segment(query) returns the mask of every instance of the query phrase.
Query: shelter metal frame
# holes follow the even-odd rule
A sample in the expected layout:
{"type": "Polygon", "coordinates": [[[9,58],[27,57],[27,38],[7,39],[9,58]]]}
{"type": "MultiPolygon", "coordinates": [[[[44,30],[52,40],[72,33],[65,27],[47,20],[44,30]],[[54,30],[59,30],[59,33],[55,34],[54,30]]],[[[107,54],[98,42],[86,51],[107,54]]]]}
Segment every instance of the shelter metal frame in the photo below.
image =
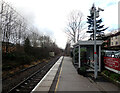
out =
{"type": "MultiPolygon", "coordinates": [[[[92,40],[89,41],[79,41],[75,44],[72,46],[74,47],[73,50],[73,62],[74,64],[78,64],[78,68],[82,67],[81,66],[81,57],[80,59],[81,55],[80,50],[82,46],[86,47],[87,49],[89,45],[89,47],[92,46],[93,48],[94,44],[94,41],[92,40]],[[79,48],[79,58],[78,56],[79,60],[78,58],[78,63],[75,63],[75,48],[79,47],[77,48],[79,48]]],[[[97,52],[98,57],[99,61],[98,59],[99,63],[98,61],[99,65],[98,71],[100,72],[101,70],[101,46],[103,42],[102,40],[96,40],[96,44],[98,48],[97,47],[98,54],[97,52]]],[[[94,71],[94,69],[91,69],[91,71],[94,71]]],[[[89,51],[93,51],[95,50],[91,50],[89,51]]],[[[90,55],[90,54],[89,53],[89,55],[90,55]]]]}

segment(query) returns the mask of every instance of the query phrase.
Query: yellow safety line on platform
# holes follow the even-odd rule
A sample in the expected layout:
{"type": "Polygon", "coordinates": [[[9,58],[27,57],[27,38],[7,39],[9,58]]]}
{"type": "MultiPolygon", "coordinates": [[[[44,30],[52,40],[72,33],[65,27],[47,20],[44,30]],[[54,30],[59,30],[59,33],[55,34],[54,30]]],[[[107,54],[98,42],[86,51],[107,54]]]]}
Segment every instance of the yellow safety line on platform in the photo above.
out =
{"type": "MultiPolygon", "coordinates": [[[[61,66],[60,73],[59,73],[58,80],[57,80],[57,83],[55,88],[55,92],[54,93],[56,93],[58,87],[58,84],[59,84],[59,79],[60,79],[60,76],[62,71],[62,67],[63,65],[61,66]]],[[[64,61],[63,61],[64,62],[64,61]]],[[[62,64],[63,64],[63,63],[62,64]]]]}

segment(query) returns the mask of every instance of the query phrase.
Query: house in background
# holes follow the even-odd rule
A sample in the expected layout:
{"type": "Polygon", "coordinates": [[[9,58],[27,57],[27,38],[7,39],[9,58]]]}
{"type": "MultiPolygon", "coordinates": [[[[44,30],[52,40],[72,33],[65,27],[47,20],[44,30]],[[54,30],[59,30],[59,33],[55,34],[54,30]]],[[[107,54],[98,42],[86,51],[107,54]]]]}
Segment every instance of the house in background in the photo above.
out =
{"type": "Polygon", "coordinates": [[[111,36],[110,41],[111,41],[110,46],[120,46],[120,32],[117,32],[117,33],[111,36]]]}
{"type": "Polygon", "coordinates": [[[105,49],[109,49],[120,50],[120,31],[117,32],[113,34],[107,34],[105,38],[106,38],[104,42],[104,47],[105,49]]]}

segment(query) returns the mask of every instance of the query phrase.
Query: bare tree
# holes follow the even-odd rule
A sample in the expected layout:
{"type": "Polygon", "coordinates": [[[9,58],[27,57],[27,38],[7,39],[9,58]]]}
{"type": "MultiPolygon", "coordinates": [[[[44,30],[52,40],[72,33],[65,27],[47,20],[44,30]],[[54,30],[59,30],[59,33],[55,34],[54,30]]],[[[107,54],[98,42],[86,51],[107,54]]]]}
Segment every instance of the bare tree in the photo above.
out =
{"type": "MultiPolygon", "coordinates": [[[[30,36],[29,35],[31,43],[33,47],[37,47],[38,46],[38,42],[39,34],[38,33],[32,32],[30,36]]],[[[32,30],[34,31],[36,29],[32,30]]]]}
{"type": "Polygon", "coordinates": [[[58,49],[57,45],[54,43],[50,37],[51,36],[45,36],[45,35],[43,36],[38,33],[39,32],[38,29],[31,24],[26,20],[14,9],[9,5],[7,3],[3,2],[2,3],[0,7],[0,30],[2,34],[1,33],[2,41],[4,44],[4,49],[6,49],[6,52],[10,52],[9,51],[11,46],[9,45],[15,45],[13,46],[19,49],[25,42],[24,42],[26,39],[28,37],[30,41],[31,47],[35,48],[40,47],[46,51],[46,53],[50,51],[50,50],[57,51],[58,49]]]}
{"type": "Polygon", "coordinates": [[[77,11],[72,11],[69,16],[68,21],[67,28],[66,26],[65,32],[69,37],[71,41],[73,41],[75,43],[80,39],[80,35],[82,32],[86,27],[85,28],[85,23],[83,19],[83,15],[81,11],[79,11],[75,10],[77,11]]]}
{"type": "Polygon", "coordinates": [[[11,38],[12,33],[11,35],[13,27],[13,25],[14,16],[13,9],[12,11],[8,5],[4,5],[6,6],[3,6],[3,10],[2,21],[2,27],[3,29],[2,30],[3,34],[2,32],[3,36],[3,43],[5,40],[6,44],[6,52],[8,52],[8,48],[9,42],[11,38]]]}

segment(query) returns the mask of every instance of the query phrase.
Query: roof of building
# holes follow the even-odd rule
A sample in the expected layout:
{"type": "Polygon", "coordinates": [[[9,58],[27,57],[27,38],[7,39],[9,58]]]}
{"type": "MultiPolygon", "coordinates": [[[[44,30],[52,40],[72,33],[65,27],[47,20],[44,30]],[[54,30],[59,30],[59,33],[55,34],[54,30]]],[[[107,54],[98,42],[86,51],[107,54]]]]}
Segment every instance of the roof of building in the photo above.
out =
{"type": "Polygon", "coordinates": [[[120,35],[120,31],[119,31],[115,33],[109,33],[105,36],[108,37],[112,37],[120,35]]]}
{"type": "MultiPolygon", "coordinates": [[[[94,41],[92,40],[88,40],[90,41],[79,41],[75,44],[72,46],[84,45],[94,45],[94,41]]],[[[103,41],[101,40],[96,40],[96,45],[102,45],[103,41]]]]}

